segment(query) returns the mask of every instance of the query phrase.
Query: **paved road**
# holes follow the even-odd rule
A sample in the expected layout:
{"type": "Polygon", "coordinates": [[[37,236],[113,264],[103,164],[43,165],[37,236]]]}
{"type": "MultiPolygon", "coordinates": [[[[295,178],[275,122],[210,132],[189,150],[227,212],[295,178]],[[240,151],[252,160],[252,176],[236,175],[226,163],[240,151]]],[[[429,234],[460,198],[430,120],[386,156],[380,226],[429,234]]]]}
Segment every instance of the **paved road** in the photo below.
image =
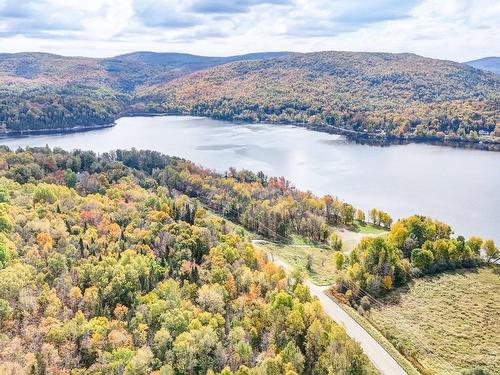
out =
{"type": "Polygon", "coordinates": [[[350,316],[335,302],[324,293],[326,287],[320,287],[307,280],[306,282],[310,289],[312,295],[316,296],[322,304],[323,308],[330,318],[342,326],[350,337],[359,343],[365,353],[380,372],[385,375],[407,375],[406,371],[396,362],[393,358],[369,333],[350,316]]]}
{"type": "MultiPolygon", "coordinates": [[[[365,353],[377,369],[384,375],[407,375],[406,371],[396,362],[393,358],[367,331],[352,318],[336,303],[324,293],[327,287],[318,286],[307,279],[306,283],[310,289],[312,295],[316,296],[322,305],[324,310],[328,316],[338,324],[343,326],[349,336],[359,343],[365,353]]],[[[276,264],[283,267],[285,270],[290,271],[291,267],[290,265],[274,255],[270,254],[271,260],[276,264]]],[[[256,245],[259,242],[255,241],[256,245]]]]}

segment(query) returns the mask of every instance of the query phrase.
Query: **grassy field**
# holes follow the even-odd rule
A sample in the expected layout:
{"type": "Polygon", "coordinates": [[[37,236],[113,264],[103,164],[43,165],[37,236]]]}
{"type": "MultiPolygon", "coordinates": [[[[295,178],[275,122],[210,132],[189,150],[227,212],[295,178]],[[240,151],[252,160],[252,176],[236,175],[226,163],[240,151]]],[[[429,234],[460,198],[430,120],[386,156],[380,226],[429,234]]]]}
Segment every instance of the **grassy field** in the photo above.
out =
{"type": "Polygon", "coordinates": [[[353,231],[356,232],[365,234],[369,234],[378,235],[383,234],[387,232],[387,229],[368,223],[361,222],[359,221],[355,221],[353,227],[353,231]]]}
{"type": "Polygon", "coordinates": [[[291,265],[305,270],[312,281],[319,285],[329,285],[333,283],[334,270],[332,264],[332,257],[333,251],[317,247],[305,245],[281,245],[269,243],[259,243],[253,245],[279,257],[291,265]],[[312,258],[312,266],[310,271],[306,270],[307,258],[309,254],[312,258]]]}
{"type": "Polygon", "coordinates": [[[386,350],[407,373],[409,375],[419,375],[420,373],[407,358],[404,357],[381,332],[376,329],[368,320],[349,305],[341,301],[329,290],[325,293],[333,300],[359,324],[386,350]]]}
{"type": "Polygon", "coordinates": [[[409,287],[394,292],[384,300],[385,307],[372,308],[367,317],[393,344],[420,368],[426,369],[428,374],[459,374],[465,370],[476,368],[482,368],[493,374],[500,374],[500,267],[495,268],[483,268],[476,271],[460,271],[419,279],[413,282],[409,287]]]}
{"type": "MultiPolygon", "coordinates": [[[[329,285],[333,283],[335,271],[333,267],[332,257],[333,251],[323,246],[312,244],[301,237],[293,235],[290,244],[283,244],[263,243],[255,244],[255,246],[260,247],[264,250],[278,256],[291,265],[304,269],[308,274],[309,278],[318,285],[329,285]],[[306,269],[308,256],[312,257],[312,266],[310,270],[306,269]]],[[[367,224],[364,232],[351,230],[346,228],[332,228],[337,235],[341,238],[343,245],[343,253],[349,253],[364,236],[376,236],[385,234],[387,232],[367,224]]]]}
{"type": "Polygon", "coordinates": [[[350,253],[363,237],[370,237],[381,236],[387,234],[387,231],[378,227],[376,227],[370,224],[360,224],[359,222],[355,222],[354,226],[349,228],[335,227],[332,228],[334,232],[340,237],[343,243],[343,252],[350,253]]]}

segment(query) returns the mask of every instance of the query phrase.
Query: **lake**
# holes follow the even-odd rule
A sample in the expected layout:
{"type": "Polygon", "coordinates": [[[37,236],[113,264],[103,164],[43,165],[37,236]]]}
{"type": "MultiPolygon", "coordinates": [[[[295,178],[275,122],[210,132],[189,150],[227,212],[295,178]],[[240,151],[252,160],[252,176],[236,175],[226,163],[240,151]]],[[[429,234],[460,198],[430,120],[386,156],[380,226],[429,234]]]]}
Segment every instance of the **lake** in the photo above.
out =
{"type": "Polygon", "coordinates": [[[375,207],[389,212],[394,219],[414,214],[427,215],[451,224],[456,234],[484,236],[500,242],[500,153],[420,144],[398,145],[385,147],[364,145],[348,142],[342,137],[294,126],[258,124],[235,124],[197,117],[169,116],[152,117],[131,117],[118,119],[116,127],[84,132],[55,135],[37,135],[4,139],[0,142],[12,148],[31,146],[55,146],[70,150],[77,148],[103,152],[121,148],[151,149],[185,158],[207,167],[222,171],[232,166],[239,169],[260,170],[269,175],[284,176],[301,190],[309,190],[318,195],[331,194],[365,210],[375,207]]]}

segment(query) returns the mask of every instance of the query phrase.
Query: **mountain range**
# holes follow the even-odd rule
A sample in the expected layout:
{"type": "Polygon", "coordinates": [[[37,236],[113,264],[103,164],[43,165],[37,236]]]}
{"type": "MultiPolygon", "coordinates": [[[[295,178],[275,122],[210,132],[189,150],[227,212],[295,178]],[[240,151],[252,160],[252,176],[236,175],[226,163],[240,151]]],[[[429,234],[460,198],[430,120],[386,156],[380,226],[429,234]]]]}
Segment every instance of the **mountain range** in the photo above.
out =
{"type": "MultiPolygon", "coordinates": [[[[330,51],[310,53],[274,52],[225,57],[210,57],[176,53],[137,52],[104,59],[62,56],[43,53],[0,54],[0,124],[5,132],[12,132],[68,128],[76,126],[93,126],[111,123],[120,116],[132,113],[179,113],[208,116],[224,120],[302,124],[316,129],[340,133],[356,138],[427,140],[440,141],[445,140],[497,142],[500,135],[500,76],[465,64],[422,57],[412,54],[345,52],[330,51]]],[[[482,69],[491,65],[482,62],[482,69]]]]}
{"type": "Polygon", "coordinates": [[[466,62],[466,64],[475,68],[480,69],[498,74],[500,75],[500,57],[486,57],[484,58],[483,58],[466,62]]]}

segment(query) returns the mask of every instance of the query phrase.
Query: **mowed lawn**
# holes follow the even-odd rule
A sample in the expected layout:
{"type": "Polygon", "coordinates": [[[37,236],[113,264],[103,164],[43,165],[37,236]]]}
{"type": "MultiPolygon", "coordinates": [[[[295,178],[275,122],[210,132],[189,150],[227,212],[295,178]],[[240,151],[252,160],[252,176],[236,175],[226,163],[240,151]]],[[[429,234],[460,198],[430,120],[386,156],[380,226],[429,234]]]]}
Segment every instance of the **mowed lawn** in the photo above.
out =
{"type": "Polygon", "coordinates": [[[407,288],[394,292],[384,300],[385,307],[372,308],[368,316],[370,320],[398,349],[406,351],[407,357],[412,356],[430,374],[459,374],[465,370],[480,367],[492,374],[500,374],[500,266],[492,266],[473,271],[462,270],[450,273],[418,279],[407,288]]]}

